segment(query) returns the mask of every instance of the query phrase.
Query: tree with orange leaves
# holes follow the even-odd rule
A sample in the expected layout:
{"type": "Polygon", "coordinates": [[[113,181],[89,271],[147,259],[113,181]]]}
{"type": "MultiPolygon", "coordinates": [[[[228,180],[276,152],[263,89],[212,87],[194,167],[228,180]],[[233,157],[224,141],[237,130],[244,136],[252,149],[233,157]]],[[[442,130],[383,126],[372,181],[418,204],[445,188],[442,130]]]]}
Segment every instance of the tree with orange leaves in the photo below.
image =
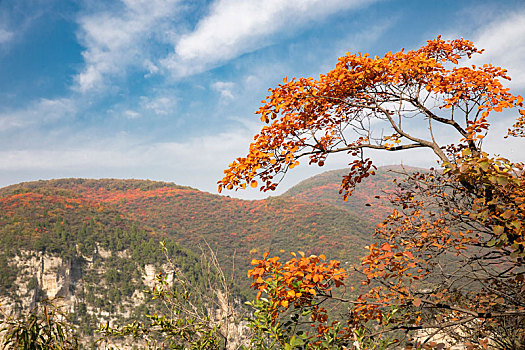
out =
{"type": "MultiPolygon", "coordinates": [[[[460,61],[482,51],[476,48],[472,42],[462,39],[445,41],[438,37],[419,49],[372,58],[365,54],[348,54],[340,58],[335,68],[317,80],[310,78],[293,79],[272,90],[257,113],[266,124],[255,137],[247,156],[236,160],[230,164],[219,184],[219,190],[260,186],[262,192],[275,189],[282,175],[299,164],[299,159],[308,158],[309,164],[323,165],[329,153],[347,152],[353,159],[348,176],[343,179],[342,192],[346,197],[355,184],[374,170],[371,160],[364,157],[364,149],[396,151],[418,148],[430,148],[443,164],[454,161],[453,154],[447,154],[447,149],[468,148],[476,154],[480,152],[482,141],[489,127],[488,117],[491,112],[501,112],[504,108],[523,107],[523,98],[511,94],[500,81],[510,79],[504,69],[487,64],[481,67],[460,65],[460,61]],[[452,145],[441,145],[436,140],[436,130],[440,128],[447,130],[443,132],[458,134],[458,141],[452,145]],[[427,135],[419,136],[412,129],[419,119],[427,126],[427,135]]],[[[516,135],[523,131],[525,111],[521,110],[521,116],[511,133],[516,135]]]]}
{"type": "MultiPolygon", "coordinates": [[[[263,191],[274,190],[284,174],[299,164],[301,158],[322,166],[330,153],[346,152],[351,159],[348,175],[343,178],[340,193],[346,198],[363,178],[373,174],[375,168],[371,159],[364,157],[367,149],[394,151],[427,148],[434,152],[443,170],[410,175],[392,199],[397,208],[375,231],[379,243],[371,243],[358,271],[368,289],[349,304],[346,324],[337,331],[339,339],[376,339],[388,333],[404,332],[406,338],[425,346],[438,345],[438,336],[444,346],[459,343],[473,347],[522,348],[525,344],[525,180],[524,165],[482,152],[483,141],[489,130],[492,117],[505,109],[515,109],[519,112],[516,122],[508,131],[507,136],[525,137],[525,112],[522,97],[511,94],[502,82],[510,79],[504,69],[488,64],[482,66],[466,65],[463,61],[483,52],[465,39],[445,41],[438,37],[419,49],[372,58],[365,54],[348,54],[340,58],[335,68],[317,80],[311,78],[287,79],[270,93],[257,113],[265,124],[250,146],[248,155],[231,163],[219,185],[219,190],[258,187],[263,191]],[[444,134],[457,137],[447,145],[436,140],[444,134]]],[[[271,264],[261,285],[262,266],[269,261],[265,256],[249,274],[257,277],[253,287],[272,296],[269,308],[285,307],[275,291],[285,287],[289,272],[271,264]]]]}
{"type": "Polygon", "coordinates": [[[306,257],[303,252],[299,252],[299,258],[296,253],[291,253],[294,257],[283,264],[279,262],[279,257],[268,258],[268,253],[264,254],[262,260],[254,259],[251,264],[255,267],[248,272],[248,276],[254,280],[252,287],[258,291],[256,301],[252,305],[258,312],[251,325],[256,334],[255,349],[265,348],[267,337],[273,340],[269,343],[274,343],[283,348],[308,345],[312,347],[324,343],[336,346],[339,330],[335,326],[338,322],[329,323],[327,312],[323,302],[333,297],[333,289],[344,285],[344,280],[348,277],[345,270],[340,267],[340,262],[333,260],[326,262],[325,255],[306,257]],[[300,324],[308,324],[316,329],[313,335],[301,331],[300,324]],[[264,292],[270,299],[260,299],[264,292]],[[285,327],[278,326],[284,322],[285,327]],[[291,308],[296,312],[289,312],[291,308]],[[289,321],[285,321],[287,315],[289,321]]]}

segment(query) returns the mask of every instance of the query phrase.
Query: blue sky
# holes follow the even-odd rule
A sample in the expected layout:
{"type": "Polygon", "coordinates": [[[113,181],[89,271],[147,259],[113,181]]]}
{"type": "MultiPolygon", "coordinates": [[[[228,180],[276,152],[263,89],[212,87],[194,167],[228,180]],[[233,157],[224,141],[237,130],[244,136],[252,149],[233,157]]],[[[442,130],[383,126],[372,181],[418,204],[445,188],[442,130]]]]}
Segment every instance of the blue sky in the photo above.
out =
{"type": "MultiPolygon", "coordinates": [[[[31,180],[67,177],[110,178],[139,178],[169,181],[216,193],[216,183],[229,161],[246,153],[249,144],[261,125],[255,113],[269,88],[281,82],[284,76],[317,76],[333,68],[338,57],[349,51],[382,55],[386,52],[416,48],[440,34],[447,38],[465,37],[486,50],[474,63],[490,62],[507,68],[513,80],[509,85],[515,94],[525,93],[525,1],[485,1],[291,0],[126,0],[120,1],[74,0],[0,0],[0,186],[31,180]]],[[[425,151],[400,154],[376,154],[377,164],[400,163],[423,166],[435,165],[434,157],[425,151]]],[[[310,175],[331,169],[344,167],[348,160],[343,157],[335,157],[322,168],[297,167],[282,184],[277,194],[310,175]]],[[[524,161],[525,148],[520,140],[503,141],[498,137],[488,140],[488,149],[524,161]]],[[[246,198],[260,198],[267,195],[251,190],[228,195],[246,198]]],[[[501,136],[511,119],[507,116],[494,126],[501,136]]]]}

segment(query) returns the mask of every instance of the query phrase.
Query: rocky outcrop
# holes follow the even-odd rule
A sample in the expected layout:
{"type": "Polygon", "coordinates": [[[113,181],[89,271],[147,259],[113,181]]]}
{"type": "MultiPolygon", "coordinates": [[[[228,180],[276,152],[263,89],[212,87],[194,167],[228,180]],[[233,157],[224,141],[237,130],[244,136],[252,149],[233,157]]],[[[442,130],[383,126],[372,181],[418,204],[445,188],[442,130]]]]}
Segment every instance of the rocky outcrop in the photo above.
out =
{"type": "Polygon", "coordinates": [[[209,311],[212,317],[221,327],[223,333],[227,339],[226,349],[231,350],[240,349],[242,345],[247,346],[246,340],[249,339],[248,335],[250,330],[247,326],[247,321],[244,320],[238,309],[234,306],[235,302],[228,298],[226,293],[216,289],[215,293],[217,297],[217,304],[215,309],[209,311]]]}
{"type": "MultiPolygon", "coordinates": [[[[74,314],[78,312],[102,316],[109,320],[114,313],[104,310],[104,306],[93,304],[93,297],[87,295],[86,286],[83,275],[87,273],[95,277],[91,279],[97,282],[95,286],[91,285],[89,290],[95,290],[94,296],[99,291],[109,287],[104,278],[106,271],[104,260],[111,257],[111,252],[99,248],[92,256],[88,257],[83,256],[66,258],[44,253],[31,251],[22,251],[9,262],[9,268],[15,269],[18,273],[14,285],[14,292],[0,297],[0,306],[3,315],[15,317],[22,313],[27,313],[35,307],[36,303],[44,299],[53,300],[53,304],[61,308],[62,312],[74,314]]],[[[125,304],[137,306],[135,301],[130,300],[125,304]]],[[[144,300],[143,295],[136,295],[140,301],[144,300]]]]}
{"type": "Polygon", "coordinates": [[[9,315],[15,315],[25,310],[30,310],[34,307],[36,302],[43,299],[54,299],[68,312],[74,312],[77,300],[72,292],[79,281],[81,277],[81,267],[77,265],[81,262],[45,254],[27,251],[22,251],[9,263],[10,267],[19,271],[18,275],[15,281],[16,293],[11,295],[2,297],[2,307],[5,313],[9,315]]]}

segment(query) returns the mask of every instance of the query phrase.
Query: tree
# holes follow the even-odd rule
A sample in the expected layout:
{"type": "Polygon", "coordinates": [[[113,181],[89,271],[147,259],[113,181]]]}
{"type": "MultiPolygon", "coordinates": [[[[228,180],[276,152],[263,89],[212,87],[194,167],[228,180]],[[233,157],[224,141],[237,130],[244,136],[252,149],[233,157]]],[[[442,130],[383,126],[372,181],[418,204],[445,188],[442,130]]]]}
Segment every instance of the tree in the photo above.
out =
{"type": "MultiPolygon", "coordinates": [[[[323,165],[328,153],[346,152],[355,159],[350,165],[349,176],[343,179],[342,193],[347,196],[355,184],[372,172],[372,160],[363,158],[363,149],[397,151],[418,148],[430,148],[442,163],[453,163],[456,152],[466,147],[475,154],[479,154],[483,139],[489,127],[488,117],[491,112],[501,112],[504,108],[523,107],[523,97],[510,94],[499,79],[509,79],[504,69],[487,64],[480,67],[460,66],[459,60],[484,51],[476,49],[472,42],[462,39],[445,41],[438,37],[418,50],[386,54],[383,58],[348,54],[340,58],[335,68],[315,81],[311,78],[293,79],[272,90],[257,113],[267,125],[256,135],[247,156],[231,163],[219,185],[219,190],[259,186],[255,178],[262,180],[261,191],[274,190],[282,175],[299,164],[298,159],[307,157],[310,164],[323,165]],[[439,145],[435,138],[436,128],[447,128],[460,138],[455,145],[439,145]],[[420,125],[418,119],[428,125],[427,137],[416,136],[410,128],[420,125]]],[[[525,110],[520,110],[521,116],[511,131],[513,135],[523,134],[525,119],[525,110]]]]}
{"type": "MultiPolygon", "coordinates": [[[[513,96],[501,81],[510,79],[504,69],[488,64],[479,67],[461,62],[483,52],[465,39],[445,41],[438,37],[419,49],[372,58],[365,54],[348,54],[340,58],[335,68],[317,80],[311,78],[287,79],[270,93],[257,113],[266,124],[250,146],[248,155],[231,163],[219,185],[219,190],[258,187],[263,191],[274,190],[284,174],[299,164],[300,157],[321,167],[330,153],[346,152],[351,159],[348,175],[343,177],[340,192],[346,199],[363,178],[373,174],[375,168],[371,159],[364,157],[367,149],[394,151],[428,148],[435,154],[442,169],[408,176],[392,199],[397,208],[376,230],[377,242],[371,243],[358,271],[368,289],[349,303],[349,312],[338,336],[342,339],[372,339],[388,333],[408,332],[412,340],[429,347],[439,335],[449,343],[459,342],[476,347],[522,348],[525,344],[525,270],[525,184],[524,165],[483,152],[483,141],[489,130],[491,118],[505,109],[516,109],[520,113],[506,136],[525,137],[525,113],[522,96],[513,96]],[[443,144],[436,141],[446,133],[448,140],[454,134],[456,139],[443,144]]],[[[264,284],[255,283],[253,287],[272,295],[272,283],[283,283],[274,270],[264,270],[264,284]]]]}

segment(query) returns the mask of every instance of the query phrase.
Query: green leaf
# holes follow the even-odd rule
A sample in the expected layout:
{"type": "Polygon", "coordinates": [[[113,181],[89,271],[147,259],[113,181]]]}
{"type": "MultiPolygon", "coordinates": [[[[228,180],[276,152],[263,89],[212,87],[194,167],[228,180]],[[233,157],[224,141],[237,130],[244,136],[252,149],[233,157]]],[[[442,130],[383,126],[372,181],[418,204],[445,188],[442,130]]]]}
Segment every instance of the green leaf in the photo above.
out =
{"type": "Polygon", "coordinates": [[[484,171],[488,171],[490,166],[489,162],[485,160],[478,163],[482,170],[484,171]]]}
{"type": "Polygon", "coordinates": [[[511,222],[510,225],[517,229],[520,229],[521,227],[522,226],[520,221],[519,220],[515,220],[511,222]]]}
{"type": "Polygon", "coordinates": [[[495,235],[499,236],[503,234],[504,231],[504,227],[499,225],[497,225],[493,227],[493,231],[495,235]]]}
{"type": "Polygon", "coordinates": [[[503,186],[506,186],[509,182],[507,177],[505,176],[498,176],[496,177],[496,181],[499,185],[503,186]]]}

